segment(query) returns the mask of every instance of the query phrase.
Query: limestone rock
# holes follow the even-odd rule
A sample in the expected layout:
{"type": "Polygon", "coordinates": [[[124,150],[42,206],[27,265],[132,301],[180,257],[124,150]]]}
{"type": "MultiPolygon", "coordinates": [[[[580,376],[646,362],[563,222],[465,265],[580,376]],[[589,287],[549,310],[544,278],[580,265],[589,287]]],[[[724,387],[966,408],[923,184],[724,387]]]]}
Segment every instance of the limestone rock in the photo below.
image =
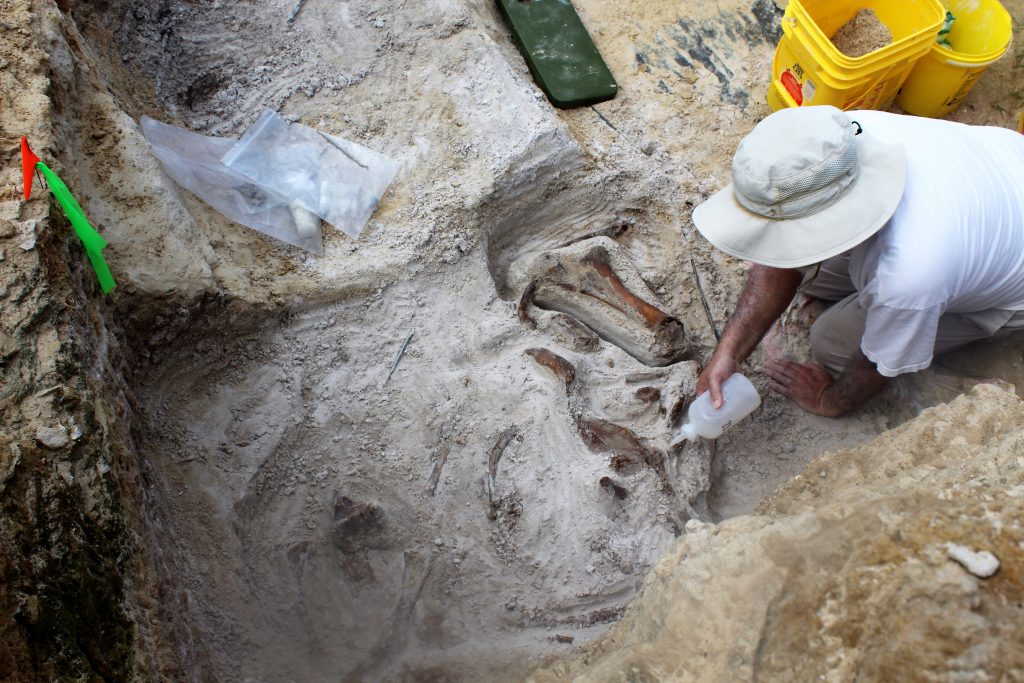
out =
{"type": "Polygon", "coordinates": [[[67,446],[70,440],[67,430],[63,426],[58,424],[56,427],[43,426],[38,429],[35,436],[38,443],[47,448],[54,450],[58,450],[67,446]]]}
{"type": "Polygon", "coordinates": [[[998,571],[1000,564],[998,558],[988,551],[975,551],[959,544],[949,543],[946,548],[949,558],[960,564],[970,573],[980,578],[988,578],[992,576],[998,571]]]}

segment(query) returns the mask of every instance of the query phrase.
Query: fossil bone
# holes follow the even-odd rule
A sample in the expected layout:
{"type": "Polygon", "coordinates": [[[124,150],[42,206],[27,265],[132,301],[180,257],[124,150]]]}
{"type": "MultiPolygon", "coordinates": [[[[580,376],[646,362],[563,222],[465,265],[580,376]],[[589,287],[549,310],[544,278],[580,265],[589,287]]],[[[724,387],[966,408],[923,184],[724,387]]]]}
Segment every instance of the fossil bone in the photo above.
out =
{"type": "Polygon", "coordinates": [[[567,387],[572,384],[575,379],[576,373],[574,366],[567,360],[547,349],[541,348],[530,348],[524,352],[530,356],[539,364],[550,370],[558,377],[564,381],[567,387]]]}
{"type": "Polygon", "coordinates": [[[538,307],[561,312],[575,317],[602,338],[618,346],[643,363],[652,366],[664,366],[687,359],[691,353],[682,323],[650,302],[654,297],[626,257],[618,253],[618,247],[608,238],[599,238],[562,249],[549,251],[540,256],[530,269],[532,277],[520,305],[520,317],[530,318],[525,311],[531,300],[538,307]]]}

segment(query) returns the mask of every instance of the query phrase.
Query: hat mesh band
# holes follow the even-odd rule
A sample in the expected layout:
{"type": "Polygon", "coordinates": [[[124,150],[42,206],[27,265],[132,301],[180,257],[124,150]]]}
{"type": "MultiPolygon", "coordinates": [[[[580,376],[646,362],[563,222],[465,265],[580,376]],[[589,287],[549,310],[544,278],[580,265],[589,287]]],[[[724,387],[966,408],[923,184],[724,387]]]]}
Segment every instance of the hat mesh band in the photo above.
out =
{"type": "Polygon", "coordinates": [[[800,178],[794,181],[780,180],[776,186],[776,201],[780,204],[784,204],[796,198],[802,199],[806,195],[812,194],[822,189],[831,187],[844,188],[853,180],[858,164],[858,148],[853,140],[841,156],[834,157],[825,167],[818,170],[814,173],[800,178]]]}

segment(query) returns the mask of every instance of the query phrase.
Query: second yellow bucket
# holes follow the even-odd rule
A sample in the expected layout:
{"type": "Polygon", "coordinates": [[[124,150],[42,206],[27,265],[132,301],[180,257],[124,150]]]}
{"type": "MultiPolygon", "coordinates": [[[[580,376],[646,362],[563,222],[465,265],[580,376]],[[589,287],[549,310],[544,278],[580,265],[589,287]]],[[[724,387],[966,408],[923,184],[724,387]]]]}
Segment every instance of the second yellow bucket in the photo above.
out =
{"type": "Polygon", "coordinates": [[[987,68],[1004,54],[1010,45],[1012,34],[1012,18],[998,0],[943,0],[949,10],[956,18],[947,37],[952,49],[935,43],[930,51],[917,62],[902,88],[898,102],[905,111],[915,115],[940,118],[958,107],[987,68]]]}

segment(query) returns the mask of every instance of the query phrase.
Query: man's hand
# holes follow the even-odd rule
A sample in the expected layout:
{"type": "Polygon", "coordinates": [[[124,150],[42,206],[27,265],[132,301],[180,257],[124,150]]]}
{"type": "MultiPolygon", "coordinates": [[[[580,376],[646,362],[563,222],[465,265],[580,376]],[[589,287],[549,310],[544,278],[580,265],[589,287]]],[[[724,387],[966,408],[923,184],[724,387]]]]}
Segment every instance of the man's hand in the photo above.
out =
{"type": "Polygon", "coordinates": [[[723,403],[723,397],[720,385],[733,374],[738,371],[738,365],[734,359],[723,353],[715,353],[698,378],[696,389],[697,397],[710,390],[713,405],[715,409],[720,409],[723,403]]]}
{"type": "Polygon", "coordinates": [[[797,363],[784,360],[768,361],[765,365],[765,371],[771,378],[769,388],[790,399],[806,411],[823,416],[833,416],[826,405],[825,396],[827,389],[833,384],[833,380],[825,369],[813,363],[797,363]]]}
{"type": "Polygon", "coordinates": [[[791,399],[807,411],[827,417],[839,417],[857,408],[887,385],[889,379],[878,372],[875,365],[858,350],[837,380],[833,381],[827,371],[814,363],[797,363],[786,361],[769,361],[765,366],[765,371],[772,379],[769,388],[791,399]]]}

